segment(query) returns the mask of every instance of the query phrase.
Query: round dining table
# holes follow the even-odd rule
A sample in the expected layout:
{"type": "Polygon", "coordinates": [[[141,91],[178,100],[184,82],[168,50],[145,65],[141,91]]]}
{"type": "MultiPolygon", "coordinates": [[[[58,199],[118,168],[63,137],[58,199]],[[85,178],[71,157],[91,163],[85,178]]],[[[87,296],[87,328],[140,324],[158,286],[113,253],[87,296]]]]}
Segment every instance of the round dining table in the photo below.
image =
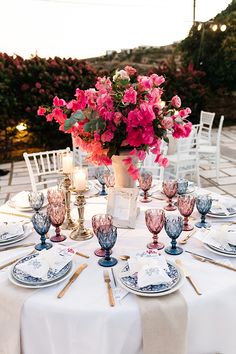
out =
{"type": "MultiPolygon", "coordinates": [[[[29,295],[24,303],[21,315],[21,337],[23,354],[139,354],[143,354],[141,319],[136,294],[129,293],[112,307],[109,305],[107,289],[103,274],[104,268],[97,264],[99,259],[93,252],[99,245],[95,236],[85,241],[74,241],[69,238],[70,231],[66,230],[67,239],[63,244],[72,246],[82,253],[89,255],[88,260],[79,256],[74,256],[74,269],[85,262],[87,266],[61,299],[56,297],[69,279],[50,287],[29,291],[29,295]]],[[[234,338],[236,325],[236,272],[207,262],[201,262],[185,251],[190,251],[236,266],[236,258],[228,258],[212,252],[204,246],[202,242],[193,235],[183,247],[184,251],[181,255],[173,256],[166,254],[164,249],[160,251],[169,260],[174,261],[180,259],[203,294],[199,296],[189,282],[185,280],[180,290],[186,301],[188,312],[187,343],[187,354],[236,354],[234,338]]],[[[136,225],[134,229],[118,229],[117,241],[113,249],[113,256],[118,259],[118,264],[113,268],[116,281],[119,276],[119,270],[125,265],[125,261],[119,259],[120,255],[127,255],[132,256],[147,249],[146,245],[153,237],[146,227],[144,213],[148,208],[163,208],[166,202],[159,192],[160,199],[153,198],[150,203],[138,203],[140,210],[136,220],[136,225]]],[[[103,196],[94,196],[86,200],[85,211],[85,226],[91,229],[91,219],[94,214],[106,212],[107,199],[103,196]]],[[[1,220],[22,220],[21,216],[15,216],[16,210],[5,203],[0,210],[1,220]],[[1,214],[1,212],[9,212],[13,215],[1,214]]],[[[208,221],[213,225],[236,220],[235,216],[227,219],[207,217],[208,221]]],[[[163,229],[158,237],[168,247],[171,241],[163,229]]],[[[39,242],[39,235],[34,232],[27,238],[27,242],[39,242]]],[[[190,220],[193,224],[201,217],[195,208],[190,220]]],[[[8,277],[9,267],[0,272],[0,282],[8,277]]],[[[76,208],[73,204],[72,215],[74,219],[78,218],[78,213],[76,208]]],[[[179,241],[189,233],[182,232],[179,241]]],[[[50,228],[49,234],[54,233],[54,227],[50,228]]],[[[177,210],[165,214],[178,214],[177,210]]],[[[108,268],[111,277],[113,290],[114,286],[112,275],[108,268]]],[[[164,354],[159,352],[157,347],[156,354],[164,354]]]]}

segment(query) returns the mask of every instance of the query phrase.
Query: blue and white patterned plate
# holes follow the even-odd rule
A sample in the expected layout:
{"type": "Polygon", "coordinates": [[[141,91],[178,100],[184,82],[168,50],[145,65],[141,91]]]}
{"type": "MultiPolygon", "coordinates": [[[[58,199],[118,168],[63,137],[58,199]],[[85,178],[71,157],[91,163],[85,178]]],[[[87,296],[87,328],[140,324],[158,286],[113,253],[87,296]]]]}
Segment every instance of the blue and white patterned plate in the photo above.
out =
{"type": "Polygon", "coordinates": [[[217,247],[212,245],[206,244],[204,244],[209,250],[222,256],[229,257],[236,257],[236,246],[227,244],[229,245],[228,246],[226,250],[222,245],[222,248],[217,247]],[[231,250],[227,249],[230,248],[231,250]]]}
{"type": "Polygon", "coordinates": [[[165,283],[157,285],[150,285],[145,287],[139,288],[137,284],[137,277],[136,275],[132,276],[125,276],[125,271],[126,273],[129,269],[128,263],[124,268],[123,268],[120,274],[120,280],[121,282],[125,287],[130,289],[138,293],[144,294],[156,294],[168,291],[175,286],[176,286],[179,281],[181,277],[181,275],[179,270],[180,269],[171,262],[167,261],[169,269],[167,272],[168,276],[172,279],[170,283],[165,283]]]}
{"type": "Polygon", "coordinates": [[[224,214],[226,213],[222,212],[215,213],[211,211],[206,215],[208,216],[218,218],[230,218],[236,216],[236,209],[234,208],[227,208],[227,209],[229,213],[230,214],[224,214]]]}
{"type": "Polygon", "coordinates": [[[70,271],[72,267],[72,261],[71,261],[66,265],[58,272],[56,273],[51,270],[48,271],[48,278],[47,280],[39,278],[36,278],[27,274],[20,270],[15,267],[19,264],[21,264],[33,258],[38,256],[38,254],[33,254],[22,258],[14,265],[11,271],[11,274],[13,278],[14,279],[18,282],[22,284],[34,286],[38,286],[42,285],[49,284],[56,282],[60,279],[64,278],[70,271]]]}

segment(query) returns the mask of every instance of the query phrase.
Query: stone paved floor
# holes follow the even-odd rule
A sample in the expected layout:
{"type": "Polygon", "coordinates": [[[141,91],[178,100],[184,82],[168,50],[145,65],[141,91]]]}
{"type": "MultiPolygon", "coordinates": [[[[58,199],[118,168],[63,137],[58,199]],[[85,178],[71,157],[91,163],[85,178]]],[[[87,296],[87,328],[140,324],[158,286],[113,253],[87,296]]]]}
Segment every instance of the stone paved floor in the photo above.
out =
{"type": "MultiPolygon", "coordinates": [[[[228,127],[223,128],[221,143],[220,179],[219,185],[216,183],[214,166],[209,166],[206,162],[205,164],[201,162],[201,168],[200,172],[201,180],[201,186],[206,188],[211,191],[221,194],[227,194],[236,197],[236,126],[228,127]]],[[[10,172],[6,176],[0,177],[0,205],[5,203],[9,199],[16,193],[25,190],[30,190],[31,187],[25,162],[23,161],[12,162],[3,164],[0,165],[0,169],[8,169],[10,172]]],[[[214,139],[216,136],[216,131],[214,131],[214,139]]]]}

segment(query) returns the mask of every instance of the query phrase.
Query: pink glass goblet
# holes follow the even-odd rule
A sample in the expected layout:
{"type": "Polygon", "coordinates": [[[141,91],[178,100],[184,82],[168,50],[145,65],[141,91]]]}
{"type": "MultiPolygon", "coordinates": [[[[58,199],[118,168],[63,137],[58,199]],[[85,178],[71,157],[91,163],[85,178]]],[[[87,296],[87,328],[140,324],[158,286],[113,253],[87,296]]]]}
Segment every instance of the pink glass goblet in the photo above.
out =
{"type": "Polygon", "coordinates": [[[47,194],[47,196],[49,204],[59,205],[60,204],[64,204],[64,192],[62,190],[56,189],[48,189],[47,194]]]}
{"type": "Polygon", "coordinates": [[[56,204],[50,204],[47,209],[49,218],[50,218],[51,222],[51,224],[55,227],[55,231],[57,233],[49,239],[53,242],[60,242],[65,240],[67,236],[61,235],[60,231],[60,227],[64,221],[66,212],[66,209],[64,204],[60,204],[54,205],[56,204]]]}
{"type": "MultiPolygon", "coordinates": [[[[98,228],[108,228],[112,226],[113,224],[113,218],[111,215],[107,214],[97,214],[92,217],[92,226],[94,234],[97,236],[97,232],[98,228]]],[[[99,257],[104,257],[105,255],[105,251],[103,248],[99,248],[94,251],[94,254],[99,257]]],[[[111,249],[110,251],[110,255],[112,253],[111,249]]]]}
{"type": "Polygon", "coordinates": [[[144,193],[143,198],[140,199],[141,202],[146,203],[150,202],[153,200],[149,197],[148,196],[148,190],[151,188],[152,184],[152,173],[146,171],[141,173],[139,179],[139,183],[140,189],[142,189],[144,193]]]}
{"type": "Polygon", "coordinates": [[[164,181],[163,182],[163,190],[164,194],[168,197],[168,205],[163,208],[168,211],[173,211],[177,209],[173,204],[172,198],[176,195],[177,191],[177,181],[175,180],[166,180],[164,181]]]}
{"type": "Polygon", "coordinates": [[[160,250],[160,249],[164,248],[164,244],[158,241],[158,235],[159,233],[162,229],[164,225],[165,219],[165,214],[163,209],[147,209],[145,213],[145,219],[148,230],[153,234],[153,242],[152,242],[146,245],[150,249],[156,249],[160,250]]]}
{"type": "Polygon", "coordinates": [[[115,183],[115,178],[114,173],[107,171],[109,172],[105,172],[104,175],[104,181],[106,185],[107,188],[111,188],[114,187],[115,183]]]}
{"type": "Polygon", "coordinates": [[[183,231],[189,231],[193,230],[194,226],[190,224],[189,225],[188,219],[191,214],[192,214],[195,204],[195,197],[192,195],[187,194],[183,194],[178,196],[177,203],[178,209],[181,215],[185,217],[184,218],[183,231]]]}

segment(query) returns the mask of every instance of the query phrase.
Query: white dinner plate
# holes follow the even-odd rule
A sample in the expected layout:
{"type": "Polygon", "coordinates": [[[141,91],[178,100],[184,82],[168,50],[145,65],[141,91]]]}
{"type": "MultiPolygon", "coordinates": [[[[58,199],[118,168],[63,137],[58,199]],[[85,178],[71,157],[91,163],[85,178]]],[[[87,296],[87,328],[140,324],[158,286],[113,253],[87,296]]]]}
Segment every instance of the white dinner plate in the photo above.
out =
{"type": "Polygon", "coordinates": [[[180,278],[176,285],[171,288],[168,290],[162,292],[152,293],[148,293],[144,291],[145,292],[136,291],[127,286],[122,282],[120,278],[125,275],[122,275],[122,271],[124,268],[124,266],[118,270],[117,275],[118,273],[117,279],[121,287],[122,287],[129,292],[139,296],[150,297],[155,297],[164,296],[172,293],[176,291],[182,287],[185,281],[185,276],[181,268],[179,267],[173,262],[169,260],[167,261],[179,270],[180,278]]]}
{"type": "Polygon", "coordinates": [[[208,245],[204,243],[203,242],[204,247],[208,250],[214,253],[224,257],[236,258],[236,254],[232,254],[224,253],[220,251],[218,251],[215,249],[214,249],[208,245]]]}
{"type": "MultiPolygon", "coordinates": [[[[9,205],[7,206],[11,206],[10,207],[23,212],[32,212],[33,210],[30,206],[26,207],[27,206],[22,206],[18,204],[17,204],[13,201],[12,200],[8,200],[7,204],[9,205]]],[[[46,207],[48,204],[48,200],[46,199],[43,204],[42,208],[46,207]]]]}
{"type": "Polygon", "coordinates": [[[236,213],[233,213],[228,215],[224,214],[225,215],[219,214],[213,214],[209,212],[207,215],[208,217],[217,218],[222,218],[224,219],[229,218],[236,217],[236,213]]]}

